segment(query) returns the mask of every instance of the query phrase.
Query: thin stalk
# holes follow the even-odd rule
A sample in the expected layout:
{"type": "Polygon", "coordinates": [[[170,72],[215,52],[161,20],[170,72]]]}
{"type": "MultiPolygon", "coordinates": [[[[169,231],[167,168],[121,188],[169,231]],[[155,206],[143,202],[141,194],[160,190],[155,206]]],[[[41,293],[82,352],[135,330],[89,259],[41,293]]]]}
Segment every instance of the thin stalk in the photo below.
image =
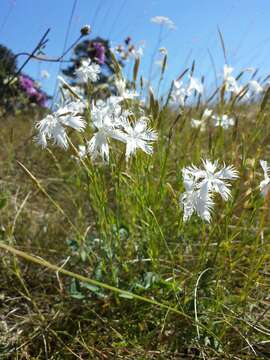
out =
{"type": "Polygon", "coordinates": [[[135,294],[129,291],[123,290],[113,286],[78,274],[57,266],[39,257],[36,257],[15,248],[0,241],[0,248],[12,253],[12,254],[31,262],[47,268],[52,271],[54,271],[62,274],[90,284],[108,290],[112,292],[117,293],[130,299],[136,299],[140,301],[145,302],[170,311],[182,316],[187,319],[193,321],[189,316],[177,309],[169,306],[165,304],[149,298],[135,294]]]}
{"type": "MultiPolygon", "coordinates": [[[[174,313],[181,316],[193,324],[194,320],[188,315],[174,307],[172,307],[161,302],[142,296],[133,293],[105,283],[92,279],[57,266],[39,257],[33,256],[23,251],[17,249],[0,241],[0,248],[9,252],[28,261],[47,268],[48,269],[55,272],[60,273],[66,276],[74,278],[80,281],[108,290],[121,296],[127,299],[135,299],[142,302],[147,303],[174,313]]],[[[204,325],[198,322],[197,321],[197,326],[198,326],[216,339],[219,344],[220,342],[219,337],[204,325]]]]}

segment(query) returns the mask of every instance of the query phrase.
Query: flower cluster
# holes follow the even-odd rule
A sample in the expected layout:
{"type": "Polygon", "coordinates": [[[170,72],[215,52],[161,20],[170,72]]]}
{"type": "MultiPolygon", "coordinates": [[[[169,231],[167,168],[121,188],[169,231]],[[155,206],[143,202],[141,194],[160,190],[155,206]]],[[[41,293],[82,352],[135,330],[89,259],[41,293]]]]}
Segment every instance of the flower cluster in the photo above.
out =
{"type": "Polygon", "coordinates": [[[95,50],[95,58],[99,64],[104,64],[105,62],[105,49],[104,45],[100,42],[95,42],[93,43],[93,47],[95,50]]]}
{"type": "Polygon", "coordinates": [[[139,58],[143,56],[144,50],[144,42],[142,41],[137,45],[133,44],[130,36],[128,36],[124,41],[124,45],[121,44],[111,48],[111,51],[120,57],[120,61],[127,61],[131,58],[139,58]]]}
{"type": "Polygon", "coordinates": [[[122,99],[133,99],[139,96],[138,95],[135,91],[134,91],[127,89],[127,84],[125,80],[116,78],[115,80],[115,84],[117,91],[119,95],[122,99]]]}
{"type": "Polygon", "coordinates": [[[93,102],[91,109],[92,121],[92,125],[95,131],[93,137],[87,143],[85,151],[85,155],[88,154],[95,160],[99,155],[105,163],[109,161],[109,144],[111,139],[120,141],[126,144],[126,160],[128,161],[131,155],[133,155],[138,148],[148,154],[152,154],[152,144],[157,138],[157,133],[148,127],[148,118],[144,117],[139,118],[136,122],[131,120],[135,118],[133,113],[127,110],[123,110],[120,104],[123,98],[112,96],[105,101],[99,99],[95,105],[93,102]]]}
{"type": "MultiPolygon", "coordinates": [[[[48,147],[48,140],[65,149],[69,147],[69,140],[66,129],[71,129],[81,133],[86,130],[88,124],[92,130],[92,137],[88,140],[84,138],[84,145],[78,145],[77,161],[88,156],[93,160],[100,158],[104,163],[109,162],[110,156],[110,146],[112,142],[120,142],[126,144],[125,155],[127,162],[139,149],[148,155],[153,153],[153,144],[157,139],[157,132],[149,126],[149,120],[137,101],[138,95],[133,89],[129,89],[126,81],[118,74],[114,78],[115,83],[116,95],[112,95],[105,99],[90,99],[87,103],[76,87],[70,86],[63,78],[59,77],[62,85],[62,92],[64,99],[56,111],[38,122],[36,126],[38,131],[36,138],[37,143],[44,147],[48,147]],[[91,120],[90,124],[85,121],[86,107],[88,116],[91,120]]],[[[238,171],[232,166],[219,166],[218,161],[202,160],[202,169],[192,165],[182,169],[183,183],[185,190],[180,197],[180,204],[183,209],[183,221],[189,220],[194,213],[207,222],[211,222],[211,217],[214,206],[214,197],[217,192],[224,201],[228,201],[231,195],[229,182],[238,178],[238,171]]],[[[184,106],[188,97],[194,94],[202,94],[204,90],[202,82],[196,78],[190,75],[187,82],[179,81],[174,81],[171,97],[172,102],[184,106]]],[[[207,121],[211,119],[214,126],[226,129],[234,125],[235,120],[226,114],[213,114],[213,110],[205,108],[201,115],[200,119],[191,119],[191,126],[205,131],[207,121]]],[[[74,72],[83,83],[95,82],[99,79],[100,66],[87,59],[82,61],[81,66],[74,72]]],[[[260,182],[260,191],[265,198],[270,191],[270,168],[265,160],[260,160],[264,175],[264,179],[260,182]]],[[[225,90],[233,93],[238,85],[236,80],[232,75],[233,68],[225,66],[223,77],[225,90]]],[[[249,85],[249,91],[258,94],[264,89],[254,80],[250,80],[249,85]]],[[[33,81],[24,77],[21,84],[32,94],[33,81]]],[[[97,47],[101,52],[102,58],[102,49],[97,47]]]]}
{"type": "Polygon", "coordinates": [[[88,81],[95,82],[99,79],[99,74],[101,71],[100,66],[97,64],[93,63],[92,64],[90,59],[84,59],[86,60],[82,60],[81,65],[78,69],[75,70],[75,74],[79,80],[83,83],[87,83],[88,81]]]}
{"type": "Polygon", "coordinates": [[[225,63],[223,70],[223,83],[225,87],[225,91],[232,93],[235,95],[239,95],[241,94],[243,96],[244,100],[247,100],[254,96],[261,94],[264,90],[264,89],[256,80],[252,80],[248,81],[246,85],[239,85],[236,78],[232,75],[234,69],[226,64],[225,63]]]}
{"type": "MultiPolygon", "coordinates": [[[[226,166],[225,164],[219,168],[217,160],[213,163],[208,160],[202,160],[203,168],[201,169],[193,165],[182,169],[183,182],[185,190],[185,192],[180,195],[180,205],[183,209],[184,212],[183,217],[185,223],[195,213],[202,219],[208,222],[211,222],[211,215],[214,205],[214,194],[218,192],[224,201],[228,201],[231,196],[230,185],[227,180],[234,180],[239,177],[236,169],[232,166],[226,166]]],[[[270,176],[269,178],[270,168],[266,160],[260,160],[260,164],[263,170],[264,179],[260,183],[259,187],[261,193],[264,198],[268,196],[270,188],[270,176]]]]}
{"type": "Polygon", "coordinates": [[[206,121],[210,118],[212,114],[212,110],[206,108],[203,113],[200,120],[192,119],[191,120],[191,126],[194,128],[200,128],[201,131],[204,131],[206,128],[206,121]]]}
{"type": "Polygon", "coordinates": [[[170,98],[171,104],[178,106],[184,106],[187,99],[195,92],[202,94],[203,92],[203,86],[202,82],[198,79],[192,76],[189,76],[189,81],[187,85],[184,85],[183,81],[181,81],[175,80],[173,83],[173,87],[171,92],[171,96],[170,98]]]}
{"type": "Polygon", "coordinates": [[[213,126],[216,127],[221,127],[225,129],[229,128],[235,124],[235,119],[231,118],[226,114],[220,115],[212,115],[212,110],[210,110],[206,108],[203,113],[200,120],[194,119],[191,120],[191,126],[194,128],[200,128],[201,132],[206,130],[206,126],[207,120],[212,119],[213,121],[213,126]]]}
{"type": "MultiPolygon", "coordinates": [[[[117,140],[126,144],[126,161],[139,149],[148,154],[152,154],[152,144],[157,138],[157,133],[148,126],[149,119],[144,116],[140,116],[138,120],[133,112],[124,108],[124,101],[128,99],[135,99],[138,95],[127,88],[126,81],[118,77],[115,82],[118,96],[111,96],[104,100],[92,101],[90,108],[91,118],[91,126],[94,132],[92,138],[84,145],[80,145],[78,153],[81,158],[90,155],[92,159],[96,159],[99,155],[104,162],[109,162],[109,146],[111,139],[117,140]]],[[[52,139],[55,144],[65,149],[68,149],[68,139],[66,131],[67,126],[81,133],[86,128],[86,123],[83,118],[86,105],[79,94],[77,94],[73,87],[69,86],[63,78],[59,77],[62,84],[66,91],[70,91],[73,96],[76,95],[76,100],[72,99],[64,102],[56,112],[47,116],[37,123],[38,134],[36,138],[37,142],[46,148],[48,139],[52,139]]],[[[83,60],[82,65],[76,70],[76,74],[82,81],[87,82],[89,81],[96,82],[100,68],[98,64],[92,64],[87,60],[83,60]]]]}
{"type": "Polygon", "coordinates": [[[68,141],[66,131],[67,127],[71,128],[79,132],[83,131],[86,125],[80,113],[82,110],[82,106],[81,102],[76,101],[72,101],[66,103],[55,112],[46,116],[45,118],[38,122],[36,126],[38,130],[38,134],[36,137],[36,142],[44,148],[47,147],[47,140],[52,139],[53,143],[65,149],[69,148],[68,147],[68,141]]]}
{"type": "Polygon", "coordinates": [[[203,160],[203,170],[193,165],[189,167],[182,169],[183,180],[184,182],[185,192],[180,197],[180,203],[184,210],[183,220],[186,221],[191,217],[194,212],[198,214],[204,221],[210,222],[211,218],[211,214],[214,204],[213,198],[215,193],[219,193],[224,201],[227,201],[231,195],[230,188],[229,190],[230,184],[225,181],[238,178],[238,173],[233,166],[227,166],[223,165],[218,171],[218,162],[216,161],[213,163],[208,160],[203,160]]]}
{"type": "Polygon", "coordinates": [[[235,124],[235,120],[234,119],[229,117],[227,114],[224,114],[220,116],[216,115],[215,114],[212,118],[214,119],[214,126],[217,127],[221,127],[225,129],[227,129],[235,124]]]}
{"type": "Polygon", "coordinates": [[[19,82],[20,86],[25,92],[31,101],[36,103],[40,106],[42,107],[46,107],[47,98],[46,94],[41,91],[37,85],[34,80],[32,80],[29,76],[25,75],[20,75],[19,78],[19,82]]]}
{"type": "MultiPolygon", "coordinates": [[[[231,94],[238,97],[243,100],[250,100],[257,96],[261,94],[265,91],[265,86],[262,85],[257,81],[253,79],[249,80],[244,86],[239,84],[240,75],[235,78],[232,74],[234,70],[233,68],[225,64],[223,70],[222,79],[222,83],[220,89],[224,89],[225,93],[231,94]]],[[[189,80],[187,83],[182,80],[174,80],[172,90],[170,96],[170,103],[175,106],[179,106],[184,107],[188,99],[194,92],[202,95],[204,91],[204,87],[201,81],[193,76],[189,75],[189,80]]],[[[227,123],[226,118],[224,122],[223,119],[219,119],[216,124],[224,123],[224,124],[228,123],[228,127],[232,125],[232,122],[228,121],[227,123]]],[[[226,129],[227,125],[224,126],[226,129]]],[[[245,72],[243,71],[241,75],[245,72]]]]}

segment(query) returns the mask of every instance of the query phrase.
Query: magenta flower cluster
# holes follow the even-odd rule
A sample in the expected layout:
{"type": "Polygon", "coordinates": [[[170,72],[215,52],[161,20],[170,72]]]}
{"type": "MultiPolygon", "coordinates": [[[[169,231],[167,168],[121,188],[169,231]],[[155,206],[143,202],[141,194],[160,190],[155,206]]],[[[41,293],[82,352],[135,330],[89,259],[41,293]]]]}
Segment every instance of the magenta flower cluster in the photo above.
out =
{"type": "Polygon", "coordinates": [[[25,92],[31,101],[34,102],[43,107],[46,107],[47,99],[47,98],[46,94],[39,89],[36,84],[34,80],[32,80],[29,76],[25,75],[20,75],[19,78],[19,83],[21,87],[25,92]]]}
{"type": "Polygon", "coordinates": [[[95,42],[94,41],[93,46],[95,50],[95,57],[99,64],[104,64],[105,60],[105,48],[103,44],[99,42],[95,42]]]}

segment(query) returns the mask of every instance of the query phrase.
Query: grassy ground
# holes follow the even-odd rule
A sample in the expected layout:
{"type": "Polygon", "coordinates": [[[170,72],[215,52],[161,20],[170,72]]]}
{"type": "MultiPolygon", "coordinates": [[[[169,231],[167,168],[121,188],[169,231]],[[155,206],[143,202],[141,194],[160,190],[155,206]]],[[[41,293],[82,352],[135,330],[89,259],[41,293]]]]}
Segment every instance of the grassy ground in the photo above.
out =
{"type": "Polygon", "coordinates": [[[87,171],[70,156],[72,152],[64,152],[56,148],[44,151],[33,143],[33,124],[37,116],[32,114],[1,119],[0,144],[0,238],[2,242],[60,267],[60,271],[52,271],[46,266],[39,265],[1,249],[0,266],[1,275],[0,312],[0,359],[184,359],[193,358],[216,359],[270,359],[269,268],[270,240],[269,225],[269,201],[262,198],[257,187],[263,176],[258,159],[269,159],[270,114],[266,101],[263,105],[237,106],[233,103],[216,105],[219,109],[229,111],[236,119],[236,125],[228,130],[209,127],[205,133],[190,127],[190,119],[201,111],[187,108],[180,118],[166,110],[154,115],[159,125],[159,138],[152,157],[139,153],[130,165],[126,166],[122,148],[115,148],[109,165],[93,164],[87,160],[87,171]],[[178,198],[183,189],[181,169],[193,163],[199,165],[201,158],[218,159],[236,167],[241,176],[232,185],[233,198],[226,204],[217,197],[212,221],[209,226],[195,216],[187,223],[183,223],[178,198]],[[111,291],[62,273],[61,268],[136,294],[159,304],[152,304],[129,294],[111,291]],[[19,161],[39,180],[39,187],[25,172],[17,162],[19,161]],[[160,307],[160,302],[168,307],[160,307]]]}

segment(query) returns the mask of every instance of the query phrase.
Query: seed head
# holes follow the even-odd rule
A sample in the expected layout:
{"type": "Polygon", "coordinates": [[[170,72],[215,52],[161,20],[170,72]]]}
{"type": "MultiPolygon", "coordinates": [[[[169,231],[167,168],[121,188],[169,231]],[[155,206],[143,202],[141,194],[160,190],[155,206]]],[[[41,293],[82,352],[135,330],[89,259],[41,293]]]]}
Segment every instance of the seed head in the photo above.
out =
{"type": "Polygon", "coordinates": [[[80,31],[82,36],[87,36],[91,31],[91,27],[90,25],[86,25],[82,27],[80,31]]]}

